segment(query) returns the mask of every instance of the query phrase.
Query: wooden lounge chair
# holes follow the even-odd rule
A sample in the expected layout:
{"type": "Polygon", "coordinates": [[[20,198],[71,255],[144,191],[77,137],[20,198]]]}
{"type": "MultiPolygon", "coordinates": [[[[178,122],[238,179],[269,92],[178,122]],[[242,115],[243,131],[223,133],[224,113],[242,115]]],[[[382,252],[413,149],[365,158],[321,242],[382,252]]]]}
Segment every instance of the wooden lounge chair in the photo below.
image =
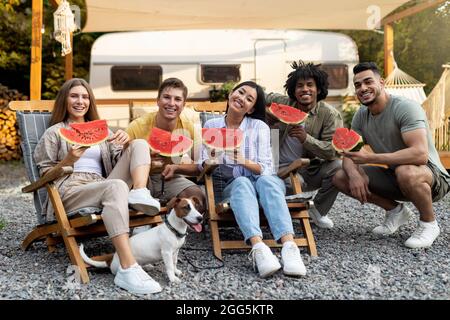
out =
{"type": "MultiPolygon", "coordinates": [[[[9,108],[16,111],[21,137],[21,145],[27,174],[31,184],[24,187],[22,192],[33,192],[38,224],[25,238],[22,243],[22,247],[25,251],[30,248],[31,244],[37,241],[45,241],[50,252],[54,251],[56,244],[63,242],[70,258],[71,264],[78,269],[81,283],[89,283],[89,278],[86,267],[79,253],[77,239],[82,238],[103,236],[107,234],[101,215],[101,209],[90,207],[67,213],[62,203],[61,198],[53,182],[58,178],[72,172],[72,167],[66,167],[50,170],[45,176],[41,178],[33,158],[33,152],[39,140],[48,126],[54,101],[14,101],[9,104],[9,108]],[[48,221],[43,210],[43,205],[47,196],[54,208],[56,221],[48,221]]],[[[163,222],[159,215],[151,217],[139,212],[130,211],[130,228],[145,225],[154,225],[163,222]]],[[[166,208],[162,208],[161,213],[166,212],[166,208]]]]}
{"type": "MultiPolygon", "coordinates": [[[[245,244],[243,240],[225,240],[221,238],[219,231],[220,228],[232,225],[237,226],[233,213],[227,202],[216,202],[216,194],[218,187],[215,192],[212,173],[218,164],[210,163],[205,166],[203,171],[197,179],[199,181],[204,181],[208,205],[208,218],[213,247],[214,254],[218,259],[222,260],[222,250],[241,249],[250,249],[249,245],[245,244]]],[[[297,159],[287,167],[278,172],[278,176],[283,179],[290,177],[294,194],[300,196],[296,199],[292,199],[288,200],[288,207],[290,211],[292,219],[299,220],[302,229],[303,237],[295,237],[296,244],[301,247],[306,247],[311,256],[317,256],[317,250],[311,226],[309,220],[308,210],[313,204],[309,197],[301,196],[302,192],[300,180],[296,174],[297,169],[301,167],[309,164],[309,159],[297,159]]],[[[203,126],[206,121],[212,118],[223,115],[225,105],[222,105],[222,109],[218,108],[215,105],[213,109],[207,108],[200,113],[200,119],[203,126]]],[[[273,240],[263,240],[269,247],[279,247],[282,245],[273,240]]],[[[261,215],[262,221],[266,219],[261,215]]],[[[199,111],[203,109],[198,108],[199,111]]]]}

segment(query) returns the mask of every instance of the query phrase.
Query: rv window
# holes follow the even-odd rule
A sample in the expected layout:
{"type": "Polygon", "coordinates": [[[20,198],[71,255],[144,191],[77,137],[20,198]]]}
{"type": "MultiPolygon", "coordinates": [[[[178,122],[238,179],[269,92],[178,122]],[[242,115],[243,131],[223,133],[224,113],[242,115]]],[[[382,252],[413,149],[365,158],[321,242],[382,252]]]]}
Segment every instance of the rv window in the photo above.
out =
{"type": "Polygon", "coordinates": [[[201,65],[201,81],[204,83],[224,83],[229,81],[236,82],[240,81],[240,65],[201,65]]]}
{"type": "Polygon", "coordinates": [[[343,89],[347,88],[348,84],[348,67],[347,65],[339,64],[322,64],[321,69],[328,73],[329,89],[343,89]]]}
{"type": "Polygon", "coordinates": [[[111,78],[112,90],[117,91],[146,90],[157,90],[161,83],[162,75],[162,70],[161,66],[113,66],[111,69],[111,78]]]}

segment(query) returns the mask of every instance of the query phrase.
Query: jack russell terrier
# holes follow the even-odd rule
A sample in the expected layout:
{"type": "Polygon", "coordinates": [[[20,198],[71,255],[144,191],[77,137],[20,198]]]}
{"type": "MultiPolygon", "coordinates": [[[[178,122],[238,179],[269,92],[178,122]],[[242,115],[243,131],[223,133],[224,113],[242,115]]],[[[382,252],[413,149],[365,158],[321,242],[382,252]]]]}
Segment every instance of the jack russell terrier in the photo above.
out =
{"type": "MultiPolygon", "coordinates": [[[[187,226],[197,232],[201,232],[203,217],[196,208],[200,206],[199,198],[193,197],[190,198],[174,198],[169,201],[167,205],[168,216],[166,222],[150,229],[130,237],[130,244],[133,255],[139,265],[143,266],[163,260],[168,277],[171,282],[177,283],[181,281],[178,277],[183,273],[176,267],[179,250],[185,242],[187,226]]],[[[79,249],[84,261],[89,265],[100,268],[105,268],[109,266],[112,273],[116,275],[120,261],[117,253],[106,256],[104,261],[97,261],[90,258],[85,254],[82,243],[79,249]]]]}

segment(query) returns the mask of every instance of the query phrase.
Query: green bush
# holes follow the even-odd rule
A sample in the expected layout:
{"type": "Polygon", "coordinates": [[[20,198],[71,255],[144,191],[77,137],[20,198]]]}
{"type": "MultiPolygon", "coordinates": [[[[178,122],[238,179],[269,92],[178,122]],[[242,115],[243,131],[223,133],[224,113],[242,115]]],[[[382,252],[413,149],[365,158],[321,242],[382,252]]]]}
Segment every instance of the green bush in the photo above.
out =
{"type": "Polygon", "coordinates": [[[6,226],[6,222],[1,218],[0,219],[0,231],[6,226]]]}
{"type": "Polygon", "coordinates": [[[228,97],[229,94],[236,84],[235,82],[229,81],[230,82],[226,82],[219,87],[218,90],[215,85],[212,90],[209,91],[210,97],[210,101],[212,102],[225,101],[229,98],[228,97]]]}
{"type": "Polygon", "coordinates": [[[341,112],[343,117],[344,125],[347,129],[351,127],[352,120],[356,112],[359,108],[360,104],[355,101],[347,101],[349,102],[345,102],[342,106],[342,110],[341,112]]]}

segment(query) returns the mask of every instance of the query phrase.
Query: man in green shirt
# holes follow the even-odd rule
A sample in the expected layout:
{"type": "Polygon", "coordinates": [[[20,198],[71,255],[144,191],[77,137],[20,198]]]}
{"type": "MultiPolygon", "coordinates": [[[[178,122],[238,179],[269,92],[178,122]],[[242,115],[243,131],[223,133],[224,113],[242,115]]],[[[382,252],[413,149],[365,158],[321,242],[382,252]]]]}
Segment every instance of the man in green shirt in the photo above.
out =
{"type": "MultiPolygon", "coordinates": [[[[337,109],[321,100],[326,99],[328,92],[328,75],[316,65],[299,61],[299,63],[294,62],[292,66],[294,70],[290,73],[284,86],[289,96],[273,93],[266,95],[266,104],[276,103],[289,105],[309,114],[303,126],[288,126],[279,121],[267,112],[267,122],[271,128],[280,130],[279,159],[280,168],[288,165],[293,161],[299,158],[312,158],[311,165],[299,170],[302,182],[302,188],[306,191],[318,190],[314,198],[315,207],[309,210],[313,222],[321,228],[333,228],[333,222],[327,215],[337,197],[338,191],[331,182],[335,173],[341,166],[341,161],[337,159],[337,155],[331,145],[332,136],[337,128],[343,126],[342,118],[337,109]]],[[[291,188],[289,179],[287,179],[286,184],[289,192],[291,188]]]]}
{"type": "Polygon", "coordinates": [[[397,201],[411,201],[419,212],[420,216],[418,227],[410,238],[406,240],[405,245],[410,248],[430,247],[440,232],[433,209],[432,202],[440,200],[449,190],[450,176],[442,165],[437,151],[433,142],[425,113],[419,104],[414,101],[398,96],[390,95],[385,91],[384,82],[375,63],[365,62],[354,66],[354,82],[356,93],[362,105],[353,118],[352,129],[361,135],[365,143],[370,145],[374,153],[370,153],[364,150],[356,152],[344,152],[343,168],[336,173],[334,183],[340,191],[364,203],[373,203],[386,210],[385,221],[380,225],[373,229],[373,233],[384,236],[393,234],[401,226],[408,223],[413,216],[412,211],[404,204],[397,201]],[[388,168],[364,165],[369,163],[385,164],[388,168]]]}

